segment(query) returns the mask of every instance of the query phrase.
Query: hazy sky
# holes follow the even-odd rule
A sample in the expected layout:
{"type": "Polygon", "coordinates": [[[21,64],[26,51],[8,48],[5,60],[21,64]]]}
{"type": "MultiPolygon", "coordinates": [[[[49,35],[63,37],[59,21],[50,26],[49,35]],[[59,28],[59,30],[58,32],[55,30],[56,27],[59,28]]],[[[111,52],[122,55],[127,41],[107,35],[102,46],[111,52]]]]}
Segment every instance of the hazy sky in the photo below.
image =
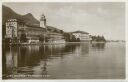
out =
{"type": "Polygon", "coordinates": [[[84,31],[88,32],[92,35],[104,35],[106,39],[120,40],[124,40],[125,38],[125,3],[121,2],[89,2],[73,3],[66,3],[62,2],[62,3],[57,2],[49,3],[36,3],[32,2],[34,3],[5,3],[3,4],[11,8],[16,12],[19,14],[23,15],[28,13],[32,13],[35,18],[37,18],[37,20],[39,20],[42,13],[46,16],[48,25],[53,26],[68,32],[71,31],[81,30],[84,31]]]}

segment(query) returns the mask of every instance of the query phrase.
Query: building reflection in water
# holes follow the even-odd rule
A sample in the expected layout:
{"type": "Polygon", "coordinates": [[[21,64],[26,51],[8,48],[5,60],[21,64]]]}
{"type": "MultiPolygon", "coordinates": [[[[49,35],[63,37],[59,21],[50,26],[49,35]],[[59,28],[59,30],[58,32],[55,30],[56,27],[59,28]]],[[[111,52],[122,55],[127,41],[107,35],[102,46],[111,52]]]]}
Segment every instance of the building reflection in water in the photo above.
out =
{"type": "MultiPolygon", "coordinates": [[[[40,45],[20,46],[5,46],[3,45],[3,75],[7,76],[8,75],[13,74],[11,75],[15,74],[13,75],[20,74],[29,74],[36,75],[38,74],[43,75],[47,75],[48,73],[48,68],[47,70],[48,65],[48,61],[58,58],[63,58],[63,56],[70,54],[74,54],[79,56],[80,55],[84,55],[88,56],[89,50],[89,44],[60,44],[56,45],[44,45],[38,46],[40,45]]],[[[5,78],[7,78],[6,76],[5,78]]]]}
{"type": "Polygon", "coordinates": [[[13,74],[11,75],[16,74],[17,74],[18,62],[18,54],[17,50],[18,52],[18,47],[17,46],[13,47],[15,46],[6,46],[8,47],[4,46],[3,47],[2,52],[3,50],[3,57],[2,55],[3,59],[2,58],[3,63],[2,66],[3,64],[3,77],[4,79],[7,74],[13,74]]]}
{"type": "Polygon", "coordinates": [[[78,43],[78,44],[73,44],[74,46],[73,48],[75,49],[72,52],[74,52],[74,53],[76,56],[79,56],[80,55],[88,56],[89,55],[89,43],[82,43],[80,44],[78,43]],[[76,46],[76,47],[75,47],[76,46]]]}
{"type": "Polygon", "coordinates": [[[104,43],[92,43],[92,48],[95,49],[100,50],[104,50],[105,49],[105,45],[107,44],[104,43]]]}

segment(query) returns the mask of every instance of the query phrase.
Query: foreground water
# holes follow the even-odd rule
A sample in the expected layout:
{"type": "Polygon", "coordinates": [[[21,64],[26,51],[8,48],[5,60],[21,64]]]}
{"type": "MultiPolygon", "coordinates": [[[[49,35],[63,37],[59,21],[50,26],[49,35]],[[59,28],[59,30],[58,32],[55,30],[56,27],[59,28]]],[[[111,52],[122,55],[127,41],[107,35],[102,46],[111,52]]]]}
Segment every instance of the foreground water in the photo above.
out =
{"type": "Polygon", "coordinates": [[[90,44],[88,43],[73,43],[67,44],[47,45],[40,45],[42,46],[37,45],[17,46],[4,46],[3,44],[3,56],[2,54],[3,62],[3,79],[51,79],[124,79],[125,77],[125,43],[113,42],[111,43],[105,43],[107,44],[101,43],[90,44]]]}

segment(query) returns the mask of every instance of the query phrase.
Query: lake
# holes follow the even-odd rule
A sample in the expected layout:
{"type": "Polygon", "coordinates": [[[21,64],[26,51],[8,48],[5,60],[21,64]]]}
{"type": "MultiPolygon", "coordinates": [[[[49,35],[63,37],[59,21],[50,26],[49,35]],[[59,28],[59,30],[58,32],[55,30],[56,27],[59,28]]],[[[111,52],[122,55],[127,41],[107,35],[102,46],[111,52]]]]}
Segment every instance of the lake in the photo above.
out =
{"type": "Polygon", "coordinates": [[[107,43],[92,43],[94,44],[86,43],[70,43],[62,44],[42,45],[31,45],[17,46],[19,45],[11,46],[7,46],[3,45],[2,48],[3,53],[2,56],[3,79],[125,79],[125,43],[123,42],[111,42],[107,43]]]}

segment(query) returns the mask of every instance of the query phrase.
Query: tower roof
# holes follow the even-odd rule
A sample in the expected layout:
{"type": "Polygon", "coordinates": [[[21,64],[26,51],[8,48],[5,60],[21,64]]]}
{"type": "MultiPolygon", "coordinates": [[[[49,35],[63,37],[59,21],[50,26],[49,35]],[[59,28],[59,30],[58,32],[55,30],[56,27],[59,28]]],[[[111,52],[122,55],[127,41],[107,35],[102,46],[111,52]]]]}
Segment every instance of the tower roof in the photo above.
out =
{"type": "Polygon", "coordinates": [[[41,17],[45,17],[44,13],[43,15],[42,13],[41,17]]]}
{"type": "Polygon", "coordinates": [[[40,20],[40,21],[44,21],[45,20],[45,16],[46,15],[42,14],[40,20]]]}

